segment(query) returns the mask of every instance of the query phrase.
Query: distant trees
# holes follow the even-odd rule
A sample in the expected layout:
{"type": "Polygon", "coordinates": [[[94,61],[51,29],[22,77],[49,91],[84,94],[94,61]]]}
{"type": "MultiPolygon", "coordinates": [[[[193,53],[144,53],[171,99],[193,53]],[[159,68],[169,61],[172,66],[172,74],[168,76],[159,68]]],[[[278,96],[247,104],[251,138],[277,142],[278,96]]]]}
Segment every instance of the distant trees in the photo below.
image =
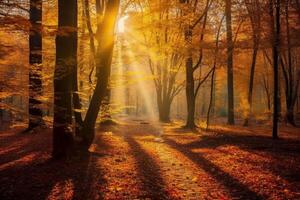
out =
{"type": "Polygon", "coordinates": [[[162,2],[160,1],[152,1],[148,6],[143,9],[142,16],[144,20],[149,19],[149,23],[144,25],[150,28],[144,28],[143,32],[143,36],[146,46],[147,62],[149,66],[150,72],[153,78],[156,94],[156,101],[158,109],[159,119],[162,122],[170,122],[170,112],[172,103],[174,98],[181,90],[184,86],[183,81],[178,81],[178,75],[180,74],[183,64],[183,54],[180,50],[183,44],[182,36],[180,31],[181,23],[175,24],[180,18],[179,10],[176,10],[177,7],[171,4],[167,1],[162,2]],[[156,9],[157,6],[161,9],[156,9]],[[148,53],[150,49],[151,53],[148,53]]]}
{"type": "Polygon", "coordinates": [[[30,0],[29,21],[30,21],[29,44],[29,100],[29,104],[28,108],[29,112],[29,122],[28,127],[26,131],[29,131],[33,129],[38,126],[40,126],[43,121],[43,112],[41,107],[41,103],[40,99],[42,94],[42,0],[30,0]]]}

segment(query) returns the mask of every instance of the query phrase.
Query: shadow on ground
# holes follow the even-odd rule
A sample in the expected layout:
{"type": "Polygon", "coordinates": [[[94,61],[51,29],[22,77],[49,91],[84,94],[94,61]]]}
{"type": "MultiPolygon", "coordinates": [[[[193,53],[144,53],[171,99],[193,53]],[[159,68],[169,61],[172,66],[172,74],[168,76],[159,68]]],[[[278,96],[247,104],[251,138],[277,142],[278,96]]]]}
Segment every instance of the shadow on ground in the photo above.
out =
{"type": "Polygon", "coordinates": [[[102,172],[96,167],[96,157],[91,154],[87,154],[83,156],[79,156],[71,160],[65,161],[55,161],[50,158],[50,149],[51,141],[50,132],[40,133],[42,135],[18,135],[9,137],[6,146],[2,143],[1,145],[1,149],[8,148],[12,148],[12,151],[5,151],[0,154],[1,161],[0,168],[0,199],[10,200],[17,199],[32,200],[39,199],[101,199],[101,193],[96,193],[95,183],[100,183],[104,181],[102,172]]]}

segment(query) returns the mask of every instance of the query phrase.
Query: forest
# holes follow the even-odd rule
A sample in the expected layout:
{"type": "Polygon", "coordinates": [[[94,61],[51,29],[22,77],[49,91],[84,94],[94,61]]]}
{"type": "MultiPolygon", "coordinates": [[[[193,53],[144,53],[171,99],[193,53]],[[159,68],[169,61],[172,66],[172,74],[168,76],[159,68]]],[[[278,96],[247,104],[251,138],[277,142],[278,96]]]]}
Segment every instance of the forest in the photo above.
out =
{"type": "Polygon", "coordinates": [[[146,199],[161,200],[239,199],[243,200],[262,199],[300,199],[300,0],[0,0],[0,200],[43,200],[100,199],[123,200],[146,199]]]}

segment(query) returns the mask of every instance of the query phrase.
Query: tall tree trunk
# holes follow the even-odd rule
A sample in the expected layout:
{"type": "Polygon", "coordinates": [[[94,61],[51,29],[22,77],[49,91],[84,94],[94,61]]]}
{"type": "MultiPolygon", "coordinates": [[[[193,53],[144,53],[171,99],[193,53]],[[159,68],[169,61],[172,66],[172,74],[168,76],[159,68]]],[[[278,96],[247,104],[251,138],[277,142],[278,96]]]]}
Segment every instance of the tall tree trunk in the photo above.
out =
{"type": "MultiPolygon", "coordinates": [[[[160,96],[157,97],[157,102],[159,114],[159,120],[162,122],[166,123],[170,122],[170,117],[171,101],[173,101],[162,97],[160,93],[160,96]]],[[[159,95],[159,93],[156,94],[159,95]]]]}
{"type": "Polygon", "coordinates": [[[298,85],[297,87],[298,82],[294,80],[293,66],[292,57],[292,50],[290,36],[289,15],[289,0],[285,0],[285,14],[286,34],[287,50],[287,54],[288,58],[286,63],[288,70],[284,69],[284,65],[283,67],[283,71],[285,71],[286,76],[284,76],[286,85],[285,84],[286,104],[286,113],[285,118],[287,122],[294,126],[296,126],[294,117],[295,97],[295,95],[296,97],[298,92],[297,89],[298,85]]]}
{"type": "Polygon", "coordinates": [[[88,149],[92,142],[94,138],[95,131],[94,129],[97,118],[101,105],[102,101],[105,97],[108,85],[109,79],[110,70],[114,45],[114,30],[118,12],[119,8],[120,0],[111,0],[106,3],[106,8],[102,23],[98,27],[96,37],[98,41],[98,48],[96,54],[96,63],[97,71],[96,69],[97,80],[96,87],[84,120],[83,130],[83,142],[82,144],[85,149],[88,149]]]}
{"type": "Polygon", "coordinates": [[[192,51],[190,47],[192,44],[192,30],[189,26],[186,31],[185,29],[185,39],[189,49],[188,50],[188,56],[186,59],[186,90],[187,110],[187,117],[186,128],[188,128],[192,129],[196,127],[194,120],[195,116],[195,96],[194,92],[195,90],[193,74],[194,70],[193,69],[193,64],[192,51]]]}
{"type": "MultiPolygon", "coordinates": [[[[78,73],[78,66],[76,62],[76,66],[73,72],[73,105],[74,109],[75,125],[75,135],[80,137],[81,130],[83,125],[83,119],[81,114],[82,106],[79,93],[78,73]]],[[[84,56],[84,45],[85,39],[84,41],[85,33],[86,22],[85,11],[85,6],[84,1],[80,1],[82,2],[81,7],[82,5],[82,11],[81,18],[82,16],[81,35],[81,41],[78,48],[79,49],[79,53],[77,54],[84,56]]],[[[77,39],[78,41],[78,37],[77,35],[77,39]]]]}
{"type": "Polygon", "coordinates": [[[74,139],[73,141],[72,120],[72,106],[73,82],[73,78],[77,65],[77,0],[71,0],[67,1],[63,0],[58,0],[58,32],[56,38],[56,62],[54,78],[54,110],[53,133],[53,151],[52,153],[53,157],[58,159],[68,157],[71,153],[73,147],[74,139]]]}
{"type": "MultiPolygon", "coordinates": [[[[184,31],[185,43],[187,47],[187,53],[185,61],[186,84],[185,87],[186,94],[187,112],[187,119],[185,127],[187,128],[194,129],[196,126],[194,121],[195,115],[195,94],[194,96],[195,86],[193,74],[194,72],[193,66],[192,47],[192,45],[193,29],[191,24],[187,23],[184,31]]],[[[180,0],[179,2],[187,5],[190,3],[189,0],[180,0]]],[[[184,8],[184,16],[186,16],[188,11],[187,8],[184,8]]]]}
{"type": "MultiPolygon", "coordinates": [[[[196,21],[191,23],[189,20],[185,27],[184,34],[185,38],[185,42],[187,49],[187,53],[185,62],[186,80],[186,91],[187,113],[187,119],[185,127],[188,128],[193,129],[196,127],[195,120],[195,103],[198,92],[200,87],[204,81],[200,80],[199,81],[195,88],[194,71],[199,68],[202,62],[203,54],[203,50],[201,47],[198,63],[193,67],[193,59],[192,50],[193,52],[192,44],[193,34],[193,30],[196,26],[198,24],[203,20],[202,29],[200,37],[200,41],[202,42],[204,38],[204,33],[206,25],[207,18],[207,14],[212,1],[207,0],[206,3],[205,9],[203,13],[196,21]]],[[[190,9],[184,8],[183,13],[186,17],[190,11],[196,12],[194,11],[196,10],[189,6],[187,7],[190,9]]],[[[188,0],[180,0],[179,3],[189,5],[191,2],[188,0]]],[[[194,6],[196,6],[198,2],[196,0],[194,6]]],[[[208,75],[205,79],[209,77],[208,75]]]]}
{"type": "Polygon", "coordinates": [[[211,77],[211,83],[210,98],[209,103],[206,120],[206,129],[208,129],[210,124],[210,115],[213,105],[213,101],[215,100],[214,96],[215,90],[215,74],[217,65],[217,61],[219,49],[219,41],[220,33],[222,25],[224,18],[224,16],[221,20],[217,33],[216,38],[216,43],[214,55],[213,68],[212,74],[211,77]]]}
{"type": "MultiPolygon", "coordinates": [[[[112,119],[110,111],[110,107],[111,93],[111,88],[109,87],[107,87],[107,90],[105,96],[103,100],[103,105],[101,110],[102,114],[102,116],[104,119],[105,120],[110,120],[112,119]]],[[[103,0],[96,0],[96,7],[97,19],[98,21],[102,19],[100,19],[103,15],[104,8],[104,4],[103,0]]],[[[111,75],[111,67],[109,70],[109,78],[111,75]]]]}
{"type": "Polygon", "coordinates": [[[30,0],[30,23],[31,23],[29,39],[29,65],[30,63],[29,71],[29,125],[27,131],[29,131],[38,126],[43,122],[43,114],[42,110],[40,106],[41,102],[39,99],[42,94],[42,0],[30,0]]]}
{"type": "Polygon", "coordinates": [[[273,33],[273,61],[274,81],[274,87],[273,108],[273,126],[272,135],[274,139],[277,139],[278,137],[278,99],[279,101],[278,94],[278,84],[279,80],[278,73],[279,60],[279,56],[280,48],[279,50],[280,44],[280,0],[275,0],[275,18],[274,15],[273,2],[270,3],[270,11],[273,27],[272,25],[273,33]]]}
{"type": "Polygon", "coordinates": [[[259,46],[257,39],[254,39],[253,42],[254,42],[251,65],[250,75],[249,82],[248,97],[247,101],[248,99],[249,110],[246,117],[244,122],[244,126],[248,126],[249,122],[249,120],[252,110],[253,92],[254,83],[254,79],[255,71],[256,61],[258,50],[258,44],[259,46]]]}
{"type": "Polygon", "coordinates": [[[259,0],[256,0],[252,1],[246,1],[246,5],[248,12],[251,24],[252,30],[252,36],[253,48],[251,64],[250,69],[249,85],[248,92],[248,99],[247,97],[249,108],[247,114],[244,121],[244,126],[248,126],[250,117],[252,112],[253,93],[254,81],[255,71],[257,56],[259,48],[260,38],[260,11],[260,7],[259,0]]]}
{"type": "Polygon", "coordinates": [[[227,40],[227,79],[228,99],[228,124],[232,125],[235,123],[234,120],[234,94],[233,75],[233,44],[232,27],[232,23],[231,10],[232,4],[231,0],[226,0],[225,3],[226,26],[227,40]]]}

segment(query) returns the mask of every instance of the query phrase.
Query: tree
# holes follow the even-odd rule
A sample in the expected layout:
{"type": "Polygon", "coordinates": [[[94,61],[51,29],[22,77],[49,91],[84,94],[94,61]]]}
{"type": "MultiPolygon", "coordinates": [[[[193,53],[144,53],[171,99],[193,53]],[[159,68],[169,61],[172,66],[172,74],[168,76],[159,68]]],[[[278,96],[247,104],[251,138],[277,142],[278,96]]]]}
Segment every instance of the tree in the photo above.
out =
{"type": "Polygon", "coordinates": [[[115,25],[117,18],[120,1],[118,0],[111,0],[106,3],[105,12],[101,23],[99,22],[96,34],[96,37],[98,44],[97,50],[95,56],[96,70],[96,74],[97,80],[95,89],[83,123],[82,131],[82,146],[86,151],[92,143],[95,133],[94,129],[97,118],[102,102],[104,98],[107,93],[107,89],[109,80],[112,58],[114,46],[114,41],[115,37],[114,35],[115,25]]]}
{"type": "Polygon", "coordinates": [[[67,157],[72,153],[74,142],[72,127],[72,121],[73,107],[72,103],[73,91],[73,77],[77,67],[77,0],[63,1],[65,0],[58,0],[58,32],[56,36],[56,61],[54,79],[54,108],[53,131],[53,151],[52,153],[53,157],[58,159],[67,157]]]}
{"type": "Polygon", "coordinates": [[[249,85],[248,92],[248,98],[247,98],[249,106],[249,110],[246,117],[244,122],[244,126],[248,126],[249,120],[250,115],[252,111],[253,91],[254,83],[254,79],[255,71],[257,56],[259,48],[260,36],[260,7],[259,0],[246,0],[246,7],[249,15],[252,31],[252,40],[253,46],[252,53],[252,57],[250,69],[249,85]]]}
{"type": "Polygon", "coordinates": [[[295,106],[298,93],[300,81],[299,75],[300,71],[295,66],[295,58],[293,55],[293,51],[291,42],[290,25],[289,8],[290,4],[290,0],[285,0],[284,4],[285,14],[285,21],[286,37],[285,35],[286,41],[286,48],[281,50],[280,63],[282,69],[284,81],[285,96],[286,102],[286,111],[285,118],[287,122],[294,126],[296,126],[294,116],[294,108],[295,106]]]}
{"type": "Polygon", "coordinates": [[[171,106],[175,96],[180,92],[184,85],[182,81],[178,82],[178,76],[182,67],[183,61],[183,55],[180,49],[183,43],[180,28],[182,24],[173,24],[172,22],[177,22],[180,18],[179,10],[176,10],[176,5],[171,4],[167,1],[152,1],[141,13],[141,19],[149,23],[142,25],[150,28],[143,30],[143,34],[144,42],[146,45],[144,52],[147,56],[147,60],[151,75],[152,75],[156,93],[156,99],[159,115],[159,120],[162,122],[170,122],[170,114],[171,106]],[[159,9],[154,9],[159,6],[159,9]]]}
{"type": "Polygon", "coordinates": [[[216,35],[215,48],[214,52],[213,69],[211,77],[210,96],[209,104],[207,113],[206,122],[206,129],[210,128],[209,127],[210,121],[210,114],[212,109],[213,103],[215,84],[215,74],[217,66],[217,59],[218,57],[220,37],[222,24],[223,24],[224,16],[223,16],[218,27],[218,29],[216,35]]]}
{"type": "MultiPolygon", "coordinates": [[[[76,88],[77,81],[74,81],[74,76],[77,76],[77,0],[73,0],[67,3],[62,0],[60,0],[58,6],[59,13],[58,32],[56,39],[56,62],[54,80],[54,107],[53,152],[53,158],[64,158],[71,154],[74,149],[74,139],[72,129],[72,117],[74,105],[72,102],[75,99],[73,93],[76,88]]],[[[105,13],[101,22],[98,26],[96,37],[98,44],[97,50],[95,56],[97,82],[92,98],[85,117],[79,130],[80,141],[78,146],[76,142],[76,149],[87,151],[94,138],[94,129],[97,117],[104,97],[106,93],[109,79],[109,73],[110,69],[114,44],[114,31],[119,5],[119,0],[111,0],[106,3],[106,8],[105,13]]]]}
{"type": "MultiPolygon", "coordinates": [[[[203,58],[203,50],[202,46],[200,47],[198,60],[194,66],[193,59],[193,49],[192,45],[193,35],[193,31],[198,24],[202,21],[201,31],[200,36],[200,44],[204,41],[207,19],[208,11],[213,1],[207,0],[205,4],[204,10],[202,12],[199,17],[194,20],[186,20],[184,28],[184,34],[186,45],[187,52],[185,64],[186,78],[186,88],[187,114],[187,119],[185,127],[188,128],[193,129],[196,127],[195,122],[195,103],[197,95],[201,86],[207,79],[213,70],[210,70],[203,79],[199,79],[197,84],[195,87],[195,83],[194,72],[198,69],[200,69],[202,64],[203,58]]],[[[194,3],[190,5],[191,2],[187,0],[180,0],[181,4],[185,5],[183,12],[184,17],[188,18],[188,13],[191,11],[196,12],[198,4],[198,2],[194,3]]]]}
{"type": "Polygon", "coordinates": [[[41,107],[41,102],[39,99],[42,94],[42,0],[30,0],[30,12],[29,10],[30,17],[30,21],[31,27],[30,25],[29,44],[29,65],[30,63],[29,70],[29,104],[28,108],[29,112],[29,121],[28,128],[24,131],[26,132],[30,131],[36,127],[41,125],[43,121],[43,113],[41,107]]]}
{"type": "Polygon", "coordinates": [[[272,43],[273,65],[274,81],[274,86],[273,105],[273,124],[272,135],[274,139],[278,139],[278,102],[279,98],[278,97],[278,84],[279,80],[278,75],[279,62],[280,44],[280,0],[275,0],[275,2],[271,1],[270,1],[269,5],[270,9],[270,13],[272,24],[271,22],[272,28],[272,34],[273,38],[272,43]],[[274,12],[273,6],[275,6],[275,10],[274,12]]]}
{"type": "Polygon", "coordinates": [[[232,27],[232,23],[231,10],[232,4],[231,0],[226,0],[225,3],[225,9],[226,23],[227,43],[227,79],[228,99],[228,124],[233,125],[234,123],[234,94],[233,75],[233,48],[234,48],[233,44],[232,27]]]}

